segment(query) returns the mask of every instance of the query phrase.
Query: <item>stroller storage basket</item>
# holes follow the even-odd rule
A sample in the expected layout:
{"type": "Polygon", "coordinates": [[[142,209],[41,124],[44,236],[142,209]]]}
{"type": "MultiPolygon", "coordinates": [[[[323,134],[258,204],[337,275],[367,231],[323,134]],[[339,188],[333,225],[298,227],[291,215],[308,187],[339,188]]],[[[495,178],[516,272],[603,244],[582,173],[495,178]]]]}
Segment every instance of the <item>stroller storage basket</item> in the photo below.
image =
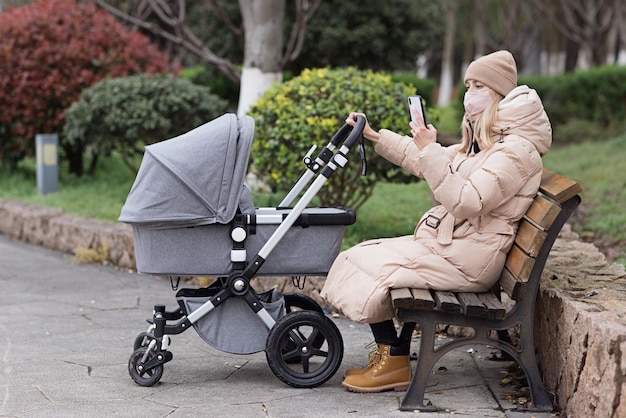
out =
{"type": "MultiPolygon", "coordinates": [[[[269,332],[267,328],[255,313],[250,309],[242,298],[229,298],[209,314],[193,324],[200,337],[211,346],[222,351],[235,354],[251,354],[264,350],[269,332]]],[[[181,289],[175,297],[188,316],[218,292],[220,288],[216,286],[209,286],[208,288],[194,289],[181,289]]],[[[284,298],[275,288],[257,295],[261,303],[271,316],[276,320],[285,315],[285,307],[284,298]]]]}
{"type": "MultiPolygon", "coordinates": [[[[135,251],[138,271],[145,274],[162,275],[226,275],[234,269],[229,255],[233,245],[230,233],[232,224],[215,224],[192,227],[154,229],[133,225],[135,251]]],[[[322,275],[326,274],[340,249],[345,227],[355,222],[355,215],[351,210],[343,208],[306,208],[260,269],[258,275],[322,275]]],[[[244,243],[249,263],[292,209],[287,208],[257,208],[254,216],[249,216],[248,235],[244,243]]]]}

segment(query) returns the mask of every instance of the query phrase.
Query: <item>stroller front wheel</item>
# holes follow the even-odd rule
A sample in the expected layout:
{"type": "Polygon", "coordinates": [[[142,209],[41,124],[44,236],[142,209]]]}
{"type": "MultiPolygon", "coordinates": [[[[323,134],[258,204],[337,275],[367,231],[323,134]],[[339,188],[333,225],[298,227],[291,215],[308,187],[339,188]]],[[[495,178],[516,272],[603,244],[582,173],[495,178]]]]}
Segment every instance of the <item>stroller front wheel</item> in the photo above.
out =
{"type": "Polygon", "coordinates": [[[151,368],[144,367],[144,364],[149,362],[156,355],[153,351],[149,353],[145,362],[142,360],[148,350],[148,347],[140,347],[133,352],[129,360],[128,368],[130,376],[138,385],[147,387],[152,386],[159,382],[163,373],[163,364],[158,364],[151,368]]]}
{"type": "Polygon", "coordinates": [[[334,322],[320,312],[304,310],[289,313],[278,320],[269,333],[266,345],[266,355],[268,363],[273,373],[281,380],[291,386],[299,388],[310,388],[318,386],[324,383],[334,375],[340,366],[343,356],[343,341],[340,333],[334,322]]]}
{"type": "Polygon", "coordinates": [[[141,332],[135,339],[133,347],[133,350],[136,350],[141,347],[147,347],[152,339],[154,339],[153,335],[147,332],[141,332]]]}

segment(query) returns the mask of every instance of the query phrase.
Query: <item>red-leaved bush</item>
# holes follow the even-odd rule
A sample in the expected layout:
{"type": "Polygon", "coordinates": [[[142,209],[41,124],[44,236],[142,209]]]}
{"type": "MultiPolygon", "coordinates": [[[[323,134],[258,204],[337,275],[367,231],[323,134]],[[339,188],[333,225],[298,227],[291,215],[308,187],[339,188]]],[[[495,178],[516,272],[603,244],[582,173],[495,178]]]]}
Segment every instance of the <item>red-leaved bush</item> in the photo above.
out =
{"type": "MultiPolygon", "coordinates": [[[[150,43],[147,37],[124,26],[103,10],[99,9],[92,3],[79,3],[67,0],[38,0],[26,6],[9,9],[0,15],[0,110],[0,157],[3,162],[13,166],[26,155],[33,154],[35,133],[60,133],[64,122],[64,110],[77,99],[83,89],[106,77],[116,77],[142,73],[173,73],[179,69],[171,64],[169,56],[150,43]]],[[[70,173],[82,174],[82,150],[65,143],[61,137],[61,147],[70,163],[70,173]]]]}

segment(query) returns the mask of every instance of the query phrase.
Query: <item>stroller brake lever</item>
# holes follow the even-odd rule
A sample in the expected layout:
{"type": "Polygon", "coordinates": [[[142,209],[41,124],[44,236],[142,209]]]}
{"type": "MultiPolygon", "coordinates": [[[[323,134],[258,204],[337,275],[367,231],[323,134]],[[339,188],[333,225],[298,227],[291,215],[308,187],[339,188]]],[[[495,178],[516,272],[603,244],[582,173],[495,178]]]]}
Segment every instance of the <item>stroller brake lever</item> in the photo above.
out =
{"type": "Polygon", "coordinates": [[[367,174],[367,164],[366,153],[364,143],[364,136],[361,134],[359,142],[359,151],[361,159],[362,164],[361,171],[361,176],[366,176],[367,174]]]}
{"type": "Polygon", "coordinates": [[[310,163],[312,154],[316,150],[317,146],[317,145],[314,144],[303,158],[304,163],[307,165],[310,163]]]}

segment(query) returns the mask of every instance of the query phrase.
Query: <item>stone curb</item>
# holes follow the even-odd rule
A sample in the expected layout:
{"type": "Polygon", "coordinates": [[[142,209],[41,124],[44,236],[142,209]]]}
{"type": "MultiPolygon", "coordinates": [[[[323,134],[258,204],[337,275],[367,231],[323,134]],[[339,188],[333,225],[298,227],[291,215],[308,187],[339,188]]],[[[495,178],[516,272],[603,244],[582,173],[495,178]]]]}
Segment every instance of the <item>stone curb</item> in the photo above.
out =
{"type": "Polygon", "coordinates": [[[76,254],[82,251],[104,254],[103,260],[124,269],[135,269],[135,262],[132,229],[129,225],[92,219],[69,215],[60,209],[28,204],[19,201],[0,199],[0,233],[12,238],[69,254],[76,254]]]}

